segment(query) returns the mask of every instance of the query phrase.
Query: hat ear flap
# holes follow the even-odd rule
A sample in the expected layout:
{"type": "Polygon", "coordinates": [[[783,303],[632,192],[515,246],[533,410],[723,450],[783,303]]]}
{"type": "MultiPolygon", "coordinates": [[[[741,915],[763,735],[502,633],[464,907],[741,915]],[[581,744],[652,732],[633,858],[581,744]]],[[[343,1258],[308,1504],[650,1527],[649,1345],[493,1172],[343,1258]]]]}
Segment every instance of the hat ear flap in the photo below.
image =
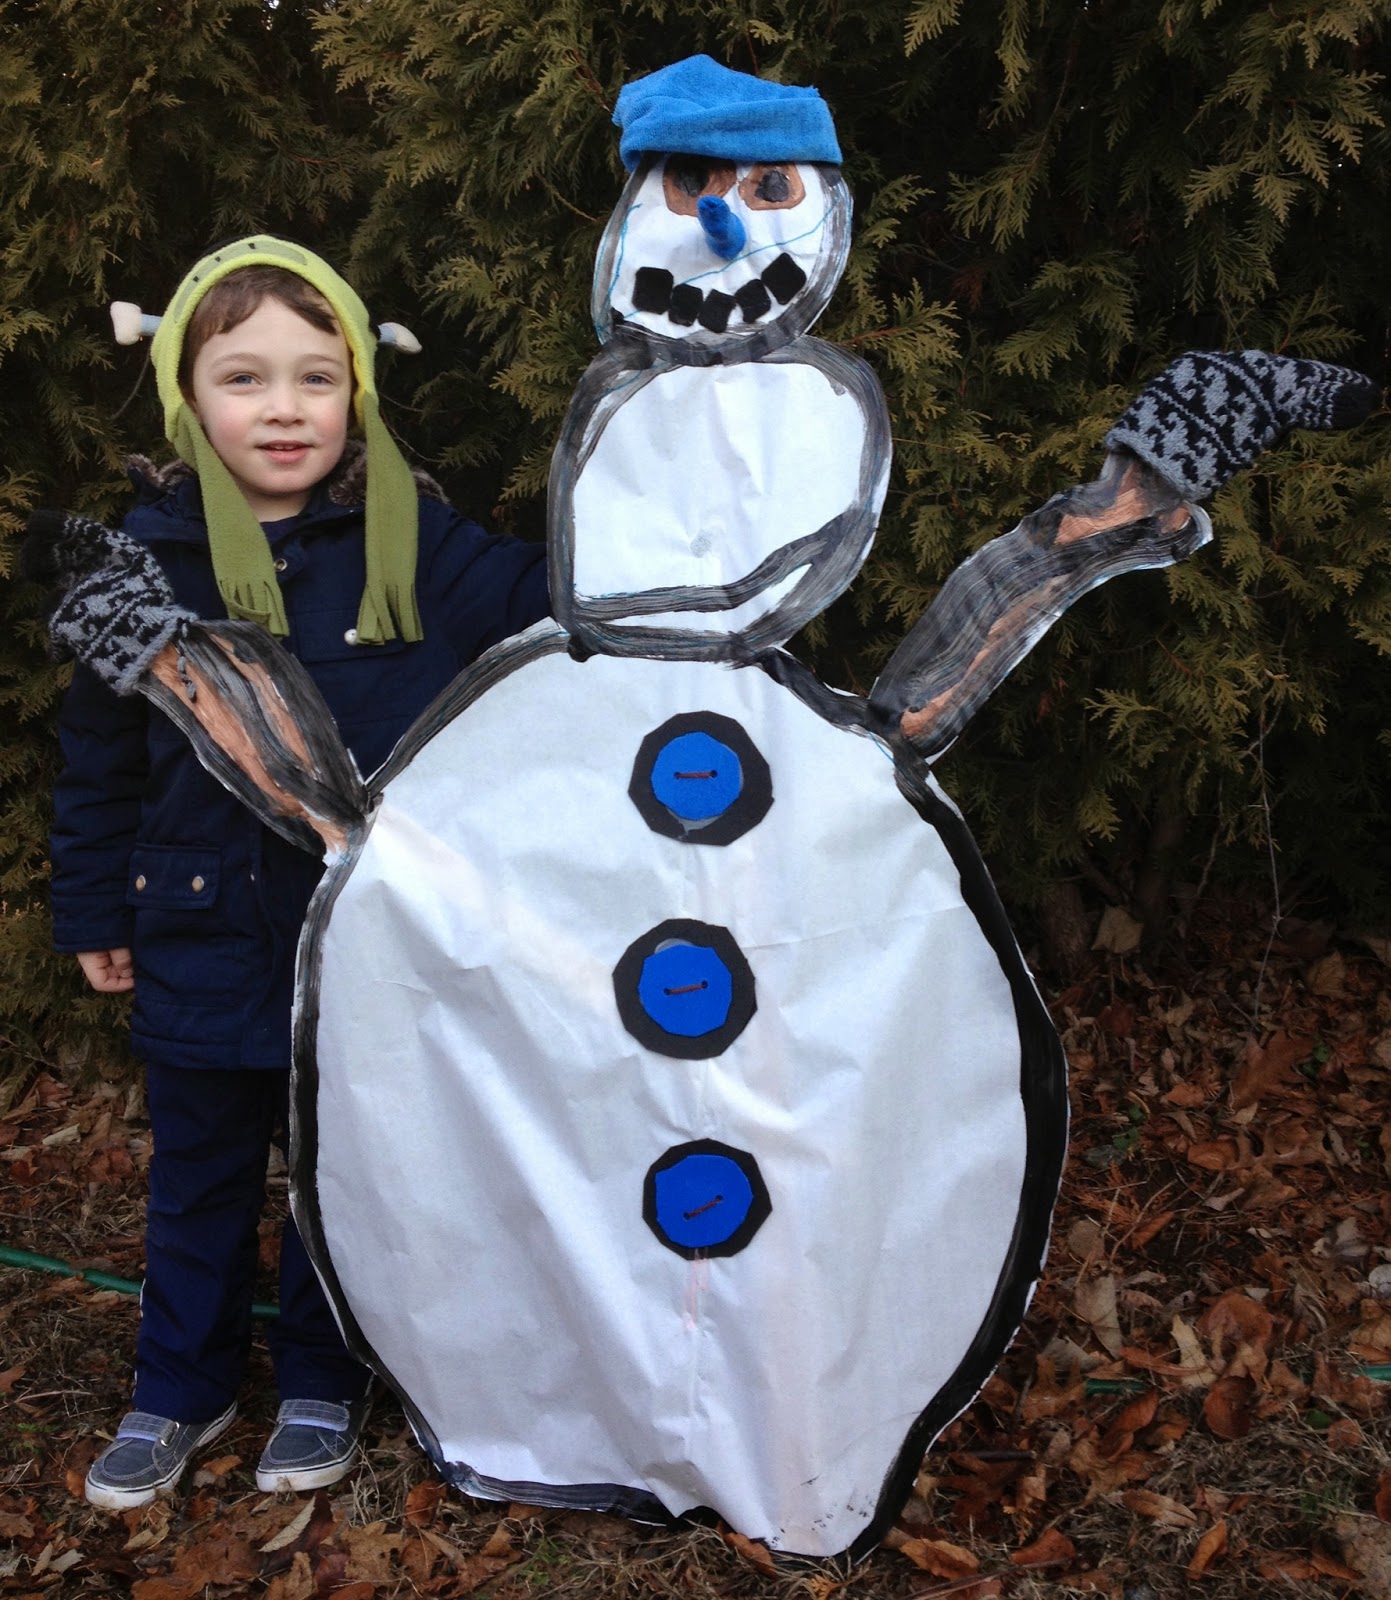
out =
{"type": "Polygon", "coordinates": [[[213,568],[220,595],[230,617],[255,622],[280,638],[289,635],[288,623],[268,541],[260,523],[226,467],[209,442],[191,402],[185,401],[176,418],[171,438],[181,458],[195,469],[199,480],[213,568]]]}
{"type": "Polygon", "coordinates": [[[367,459],[365,535],[366,581],[357,624],[357,641],[362,644],[379,643],[399,635],[408,642],[422,639],[423,631],[416,600],[415,583],[418,537],[418,500],[414,475],[382,420],[375,393],[363,393],[361,407],[367,459]]]}

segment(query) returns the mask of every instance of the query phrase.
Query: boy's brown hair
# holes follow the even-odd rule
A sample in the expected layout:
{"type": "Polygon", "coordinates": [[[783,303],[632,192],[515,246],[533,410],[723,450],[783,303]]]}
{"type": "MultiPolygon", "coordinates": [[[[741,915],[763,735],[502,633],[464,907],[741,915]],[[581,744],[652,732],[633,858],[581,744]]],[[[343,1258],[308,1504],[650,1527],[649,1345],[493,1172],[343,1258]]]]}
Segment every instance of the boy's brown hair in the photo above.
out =
{"type": "Polygon", "coordinates": [[[319,331],[332,334],[342,330],[327,300],[307,280],[285,269],[272,266],[252,266],[229,274],[214,284],[198,302],[186,327],[178,368],[178,383],[187,393],[196,356],[209,339],[234,329],[252,315],[266,298],[273,299],[292,310],[319,331]]]}

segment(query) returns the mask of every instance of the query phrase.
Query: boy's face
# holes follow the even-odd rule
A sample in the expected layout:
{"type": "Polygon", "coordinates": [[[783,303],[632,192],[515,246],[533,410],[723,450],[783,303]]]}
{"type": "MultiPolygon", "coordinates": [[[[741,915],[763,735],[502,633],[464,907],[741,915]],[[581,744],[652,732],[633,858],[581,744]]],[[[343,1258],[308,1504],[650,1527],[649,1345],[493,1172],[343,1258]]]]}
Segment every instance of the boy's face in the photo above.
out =
{"type": "Polygon", "coordinates": [[[353,386],[351,359],[343,334],[322,332],[277,300],[265,298],[251,315],[231,330],[210,337],[197,354],[192,367],[190,399],[210,444],[227,468],[260,522],[291,517],[303,509],[314,486],[337,465],[346,441],[353,386]]]}

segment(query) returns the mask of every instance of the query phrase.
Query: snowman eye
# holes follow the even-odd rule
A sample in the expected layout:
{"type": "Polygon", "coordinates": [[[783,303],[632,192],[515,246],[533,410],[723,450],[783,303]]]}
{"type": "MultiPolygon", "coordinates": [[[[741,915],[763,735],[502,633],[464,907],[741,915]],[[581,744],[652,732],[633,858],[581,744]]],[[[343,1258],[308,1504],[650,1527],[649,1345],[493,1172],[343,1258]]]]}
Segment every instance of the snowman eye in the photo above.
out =
{"type": "Polygon", "coordinates": [[[739,185],[739,194],[750,210],[788,209],[798,204],[805,196],[805,186],[795,165],[771,164],[755,164],[739,185]]]}
{"type": "Polygon", "coordinates": [[[708,196],[723,197],[735,184],[735,171],[733,165],[702,157],[674,155],[667,158],[663,174],[664,195],[669,209],[676,214],[696,216],[698,199],[708,196]]]}

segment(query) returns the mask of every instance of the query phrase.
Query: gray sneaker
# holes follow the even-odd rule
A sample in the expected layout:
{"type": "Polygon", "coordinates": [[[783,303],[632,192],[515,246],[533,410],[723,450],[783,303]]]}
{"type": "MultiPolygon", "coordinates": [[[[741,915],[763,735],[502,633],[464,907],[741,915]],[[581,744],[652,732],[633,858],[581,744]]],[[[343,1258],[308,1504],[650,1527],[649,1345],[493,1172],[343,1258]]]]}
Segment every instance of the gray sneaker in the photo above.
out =
{"type": "Polygon", "coordinates": [[[86,1499],[95,1506],[109,1510],[122,1510],[149,1505],[160,1494],[172,1494],[193,1453],[225,1432],[236,1416],[235,1401],[218,1417],[207,1422],[183,1423],[149,1413],[130,1412],[120,1421],[115,1438],[89,1468],[84,1485],[86,1499]]]}
{"type": "Polygon", "coordinates": [[[316,1400],[285,1400],[279,1408],[276,1425],[257,1465],[256,1488],[266,1493],[309,1490],[331,1485],[345,1476],[352,1467],[360,1434],[369,1408],[369,1397],[346,1405],[316,1400]]]}

